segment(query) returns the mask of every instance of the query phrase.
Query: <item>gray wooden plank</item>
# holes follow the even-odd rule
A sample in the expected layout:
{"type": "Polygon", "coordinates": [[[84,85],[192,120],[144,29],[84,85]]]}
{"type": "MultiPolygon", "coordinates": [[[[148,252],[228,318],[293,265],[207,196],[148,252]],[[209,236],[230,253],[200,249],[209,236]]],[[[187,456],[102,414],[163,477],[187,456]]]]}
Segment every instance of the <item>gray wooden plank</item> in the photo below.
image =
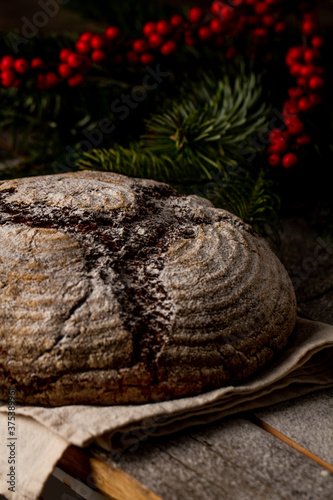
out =
{"type": "Polygon", "coordinates": [[[256,416],[327,462],[333,465],[333,389],[325,389],[293,400],[278,404],[262,410],[253,412],[256,416]]]}
{"type": "Polygon", "coordinates": [[[119,455],[117,460],[111,459],[104,454],[100,455],[104,461],[110,461],[132,476],[153,492],[164,500],[197,499],[217,500],[221,498],[221,493],[215,485],[203,478],[188,466],[185,465],[165,451],[160,449],[149,442],[141,444],[136,452],[124,452],[119,455]]]}
{"type": "Polygon", "coordinates": [[[40,496],[39,500],[85,500],[65,484],[53,476],[51,475],[47,481],[40,496]]]}
{"type": "Polygon", "coordinates": [[[117,456],[104,455],[104,459],[110,460],[165,500],[184,500],[190,498],[194,500],[256,500],[260,499],[275,500],[290,500],[296,498],[304,500],[328,500],[333,497],[333,475],[306,457],[247,420],[239,418],[231,418],[213,426],[204,426],[194,431],[190,430],[168,437],[150,439],[148,443],[141,443],[135,452],[124,451],[117,456]]]}

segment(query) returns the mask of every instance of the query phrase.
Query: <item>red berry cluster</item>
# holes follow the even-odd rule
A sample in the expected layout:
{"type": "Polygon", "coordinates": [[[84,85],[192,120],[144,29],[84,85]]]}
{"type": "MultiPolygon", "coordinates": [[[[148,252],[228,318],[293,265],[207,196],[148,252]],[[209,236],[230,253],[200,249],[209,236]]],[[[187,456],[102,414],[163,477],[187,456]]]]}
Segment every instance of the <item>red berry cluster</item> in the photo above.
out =
{"type": "MultiPolygon", "coordinates": [[[[226,58],[233,58],[237,52],[232,40],[240,34],[252,37],[247,54],[255,54],[260,46],[264,47],[270,36],[281,34],[287,27],[286,21],[290,8],[288,0],[220,0],[214,0],[210,8],[210,16],[203,7],[195,6],[191,8],[187,19],[177,14],[168,19],[163,19],[156,22],[149,21],[144,25],[141,38],[132,40],[123,39],[121,30],[116,26],[110,26],[102,33],[85,32],[80,35],[74,47],[61,49],[56,62],[47,62],[37,57],[29,61],[24,58],[16,58],[6,55],[0,60],[0,82],[3,87],[18,87],[30,80],[34,81],[38,89],[42,91],[54,88],[63,83],[73,88],[84,83],[85,77],[92,69],[108,74],[112,69],[112,65],[118,64],[133,66],[139,64],[145,66],[153,63],[156,58],[169,57],[184,45],[192,47],[202,44],[223,48],[223,52],[226,58]]],[[[273,166],[281,164],[287,168],[297,164],[297,151],[312,141],[304,131],[303,114],[311,112],[321,101],[320,91],[324,84],[323,76],[324,70],[319,64],[323,39],[318,34],[318,22],[316,16],[310,11],[309,0],[297,0],[297,4],[302,14],[301,30],[305,40],[305,45],[290,48],[287,54],[286,61],[291,76],[296,79],[296,85],[290,88],[283,108],[286,130],[273,130],[270,135],[269,162],[273,166]]]]}
{"type": "Polygon", "coordinates": [[[134,40],[131,45],[131,50],[126,53],[127,60],[131,65],[135,65],[139,63],[146,65],[150,64],[154,61],[156,54],[161,54],[164,56],[168,56],[177,51],[177,44],[180,40],[181,33],[180,31],[184,24],[184,18],[179,15],[173,15],[170,20],[163,19],[156,22],[151,21],[145,24],[143,28],[143,37],[139,39],[134,40]]]}
{"type": "Polygon", "coordinates": [[[324,86],[324,68],[319,64],[321,56],[320,49],[323,45],[323,38],[318,35],[319,27],[315,13],[307,13],[303,14],[302,27],[302,33],[305,39],[304,45],[297,46],[289,48],[286,58],[286,63],[288,67],[290,75],[296,79],[296,85],[288,89],[288,94],[289,98],[284,103],[282,114],[283,114],[286,130],[275,129],[271,131],[270,136],[271,141],[268,149],[269,157],[269,162],[273,167],[282,164],[286,169],[295,166],[298,162],[297,151],[311,143],[311,138],[305,131],[303,120],[304,115],[312,112],[316,106],[322,102],[320,91],[324,86]]]}
{"type": "Polygon", "coordinates": [[[19,87],[22,81],[22,76],[28,72],[30,68],[29,64],[24,58],[20,58],[16,59],[11,56],[4,56],[0,62],[0,77],[1,83],[3,87],[19,87]]]}

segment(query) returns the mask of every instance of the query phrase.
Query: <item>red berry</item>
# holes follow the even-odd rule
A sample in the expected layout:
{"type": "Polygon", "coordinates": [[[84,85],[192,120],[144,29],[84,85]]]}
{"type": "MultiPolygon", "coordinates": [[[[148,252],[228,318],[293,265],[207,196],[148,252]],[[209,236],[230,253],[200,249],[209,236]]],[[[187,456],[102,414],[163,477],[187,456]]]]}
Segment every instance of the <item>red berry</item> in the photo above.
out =
{"type": "Polygon", "coordinates": [[[154,57],[153,55],[149,53],[145,53],[140,56],[140,60],[142,64],[146,66],[147,65],[152,64],[154,61],[154,57]]]}
{"type": "Polygon", "coordinates": [[[160,35],[164,36],[168,35],[171,31],[171,27],[169,23],[165,20],[161,20],[157,22],[156,26],[156,30],[160,35]]]}
{"type": "Polygon", "coordinates": [[[79,74],[76,75],[70,78],[67,82],[69,86],[73,87],[78,86],[83,84],[84,80],[83,76],[79,74]]]}
{"type": "Polygon", "coordinates": [[[254,37],[258,39],[266,37],[268,33],[266,28],[257,28],[253,30],[253,33],[254,37]]]}
{"type": "Polygon", "coordinates": [[[73,72],[73,71],[67,63],[61,63],[58,67],[58,72],[59,74],[62,78],[66,79],[72,76],[73,72]]]}
{"type": "Polygon", "coordinates": [[[269,136],[270,140],[271,140],[276,137],[281,136],[282,132],[280,129],[273,129],[269,132],[269,136]]]}
{"type": "Polygon", "coordinates": [[[304,60],[306,63],[313,64],[318,58],[319,60],[320,55],[318,51],[313,49],[306,49],[304,53],[304,60]]]}
{"type": "Polygon", "coordinates": [[[185,38],[185,42],[188,46],[193,47],[197,44],[197,39],[194,37],[190,35],[186,35],[185,38]]]}
{"type": "Polygon", "coordinates": [[[273,154],[269,156],[269,162],[271,166],[276,166],[280,164],[281,160],[280,156],[276,154],[273,154]]]}
{"type": "Polygon", "coordinates": [[[136,52],[132,51],[129,51],[126,55],[128,61],[130,65],[134,65],[138,64],[139,60],[139,57],[136,52]]]}
{"type": "Polygon", "coordinates": [[[91,51],[91,47],[89,43],[80,40],[80,41],[77,42],[75,46],[76,47],[76,51],[81,54],[89,54],[91,51]]]}
{"type": "Polygon", "coordinates": [[[296,143],[301,146],[303,146],[307,145],[311,143],[311,139],[309,135],[305,134],[301,136],[296,138],[296,143]]]}
{"type": "Polygon", "coordinates": [[[304,51],[304,47],[302,46],[298,46],[296,47],[292,47],[288,50],[286,58],[290,59],[294,61],[300,61],[303,57],[304,51]]]}
{"type": "Polygon", "coordinates": [[[287,99],[284,103],[283,112],[284,116],[296,115],[297,114],[299,110],[298,109],[297,102],[292,99],[288,100],[287,99]]]}
{"type": "Polygon", "coordinates": [[[201,40],[206,41],[210,40],[212,37],[212,33],[209,27],[201,27],[198,31],[198,35],[201,40]]]}
{"type": "Polygon", "coordinates": [[[296,76],[300,75],[301,71],[303,67],[303,65],[299,63],[295,63],[290,66],[290,73],[292,76],[296,76]]]}
{"type": "Polygon", "coordinates": [[[184,19],[181,15],[177,14],[176,14],[171,17],[170,22],[173,27],[177,28],[182,26],[184,22],[184,19]]]}
{"type": "Polygon", "coordinates": [[[262,17],[262,21],[264,26],[269,27],[273,26],[275,23],[275,18],[274,16],[270,14],[267,14],[262,17]]]}
{"type": "Polygon", "coordinates": [[[29,65],[28,61],[23,58],[20,58],[15,61],[14,66],[15,71],[21,74],[25,74],[29,69],[29,65]]]}
{"type": "Polygon", "coordinates": [[[297,85],[301,87],[306,87],[307,85],[307,79],[303,77],[301,77],[297,79],[297,85]]]}
{"type": "Polygon", "coordinates": [[[220,14],[221,5],[220,1],[216,1],[211,4],[210,9],[211,13],[215,16],[219,16],[220,14]]]}
{"type": "Polygon", "coordinates": [[[324,41],[323,37],[319,36],[312,37],[311,44],[314,49],[319,49],[323,46],[324,42],[324,41]]]}
{"type": "Polygon", "coordinates": [[[303,66],[300,73],[302,77],[308,78],[315,74],[317,70],[316,66],[312,65],[305,65],[307,66],[303,66]]]}
{"type": "Polygon", "coordinates": [[[113,40],[114,41],[120,39],[122,35],[122,32],[118,27],[114,26],[109,26],[105,31],[105,35],[109,40],[113,40]]]}
{"type": "Polygon", "coordinates": [[[72,51],[66,48],[60,51],[60,53],[59,57],[61,61],[67,62],[67,61],[69,57],[72,53],[72,51]]]}
{"type": "Polygon", "coordinates": [[[87,31],[83,33],[82,33],[79,38],[79,41],[86,42],[90,42],[93,36],[93,33],[91,31],[87,31]]]}
{"type": "Polygon", "coordinates": [[[149,45],[150,47],[155,49],[160,47],[163,43],[164,41],[162,37],[158,34],[152,34],[149,38],[149,45]]]}
{"type": "Polygon", "coordinates": [[[310,96],[308,97],[310,101],[313,105],[318,105],[322,103],[322,98],[319,94],[313,93],[308,95],[310,96]]]}
{"type": "Polygon", "coordinates": [[[190,22],[194,24],[198,23],[204,19],[205,17],[205,11],[203,8],[196,6],[194,7],[192,7],[189,12],[189,18],[190,22]]]}
{"type": "Polygon", "coordinates": [[[297,99],[303,95],[304,91],[302,88],[298,87],[292,87],[288,89],[288,94],[291,99],[297,99]]]}
{"type": "Polygon", "coordinates": [[[68,56],[67,61],[67,62],[71,68],[79,68],[82,64],[82,62],[83,60],[81,55],[74,53],[72,53],[68,56]]]}
{"type": "Polygon", "coordinates": [[[167,41],[161,48],[161,53],[166,56],[170,55],[175,52],[177,48],[176,44],[172,41],[167,41]]]}
{"type": "Polygon", "coordinates": [[[232,7],[228,6],[223,6],[221,7],[220,16],[219,16],[222,21],[227,21],[234,17],[234,10],[232,7]]]}
{"type": "Polygon", "coordinates": [[[31,67],[32,69],[36,69],[43,68],[45,64],[44,65],[44,61],[40,58],[33,58],[31,62],[31,67]]]}
{"type": "Polygon", "coordinates": [[[308,112],[309,111],[313,108],[313,105],[309,99],[305,97],[302,97],[298,102],[298,106],[300,111],[304,112],[308,112]]]}
{"type": "Polygon", "coordinates": [[[290,168],[297,165],[298,164],[298,160],[297,156],[293,153],[288,153],[283,157],[282,162],[283,166],[286,168],[290,168]]]}
{"type": "Polygon", "coordinates": [[[309,88],[312,90],[316,90],[314,91],[321,89],[324,85],[324,81],[321,77],[317,76],[312,76],[309,81],[309,88]]]}
{"type": "Polygon", "coordinates": [[[289,130],[283,130],[285,131],[281,131],[281,136],[287,141],[289,141],[291,137],[291,134],[287,131],[289,130]]]}
{"type": "Polygon", "coordinates": [[[106,56],[105,52],[104,52],[100,50],[96,50],[92,52],[91,59],[94,63],[99,64],[106,60],[106,56]]]}
{"type": "Polygon", "coordinates": [[[13,69],[15,61],[14,57],[10,56],[5,56],[1,59],[0,68],[3,71],[5,71],[13,69]]]}
{"type": "Polygon", "coordinates": [[[215,18],[211,20],[210,24],[210,28],[213,33],[218,34],[222,32],[223,30],[223,25],[220,19],[215,18]]]}
{"type": "Polygon", "coordinates": [[[135,40],[133,43],[133,49],[136,53],[140,54],[146,52],[148,48],[148,45],[146,41],[142,39],[138,39],[140,40],[135,40]]]}
{"type": "Polygon", "coordinates": [[[104,48],[105,46],[105,37],[102,35],[97,35],[93,36],[90,43],[92,48],[95,50],[100,50],[104,48]]]}
{"type": "Polygon", "coordinates": [[[59,83],[59,78],[56,73],[52,72],[48,72],[45,76],[45,84],[46,88],[51,88],[56,87],[59,83]]]}
{"type": "Polygon", "coordinates": [[[287,127],[290,134],[295,135],[300,135],[303,133],[304,129],[303,123],[302,123],[298,117],[291,117],[285,119],[285,123],[287,127]]]}
{"type": "Polygon", "coordinates": [[[287,26],[286,22],[282,21],[281,21],[277,23],[276,22],[274,29],[277,34],[280,34],[286,31],[287,26]]]}
{"type": "Polygon", "coordinates": [[[155,23],[153,22],[149,22],[145,24],[143,28],[143,32],[146,37],[148,37],[154,33],[155,33],[155,23]]]}
{"type": "Polygon", "coordinates": [[[273,153],[283,153],[287,151],[288,147],[286,140],[282,137],[281,136],[277,136],[272,139],[270,147],[270,151],[273,153]]]}
{"type": "Polygon", "coordinates": [[[16,75],[15,75],[14,71],[9,69],[10,70],[3,71],[1,74],[1,81],[3,86],[6,87],[11,87],[14,83],[16,79],[16,75]]]}
{"type": "Polygon", "coordinates": [[[316,34],[318,30],[318,24],[315,22],[310,20],[308,21],[304,21],[302,24],[302,33],[307,36],[311,36],[316,34]]]}
{"type": "Polygon", "coordinates": [[[254,5],[254,9],[256,13],[256,14],[261,15],[265,14],[268,10],[269,8],[267,4],[263,1],[259,2],[254,5]]]}

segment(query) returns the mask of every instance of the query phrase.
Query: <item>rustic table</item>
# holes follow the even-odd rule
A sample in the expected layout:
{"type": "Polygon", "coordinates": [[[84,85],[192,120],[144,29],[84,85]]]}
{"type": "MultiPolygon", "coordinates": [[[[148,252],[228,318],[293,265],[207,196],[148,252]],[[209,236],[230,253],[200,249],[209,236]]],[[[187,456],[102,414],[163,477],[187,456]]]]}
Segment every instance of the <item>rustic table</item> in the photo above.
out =
{"type": "MultiPolygon", "coordinates": [[[[95,447],[84,450],[71,447],[57,465],[42,494],[42,500],[60,499],[65,500],[85,498],[91,500],[107,498],[117,500],[271,500],[333,500],[333,389],[326,389],[260,410],[227,418],[214,424],[193,428],[162,438],[150,438],[133,449],[116,455],[106,453],[95,447]]],[[[296,283],[299,313],[309,318],[333,324],[333,240],[325,239],[318,240],[318,224],[308,219],[296,217],[285,221],[281,247],[278,253],[296,283]],[[325,243],[328,258],[316,261],[316,247],[325,243]]]]}

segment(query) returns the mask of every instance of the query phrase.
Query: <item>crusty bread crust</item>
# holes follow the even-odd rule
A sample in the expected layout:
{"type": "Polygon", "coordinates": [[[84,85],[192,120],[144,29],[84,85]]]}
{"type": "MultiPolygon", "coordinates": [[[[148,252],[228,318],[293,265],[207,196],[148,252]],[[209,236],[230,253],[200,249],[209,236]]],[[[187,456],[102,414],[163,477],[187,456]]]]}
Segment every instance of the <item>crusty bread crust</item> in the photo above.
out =
{"type": "Polygon", "coordinates": [[[0,397],[5,400],[9,387],[16,386],[18,402],[47,405],[140,403],[193,395],[222,386],[240,382],[259,370],[286,346],[296,321],[296,302],[293,288],[286,271],[264,240],[238,218],[227,212],[213,207],[208,201],[196,196],[181,196],[167,185],[142,179],[131,179],[115,173],[81,172],[0,182],[0,397]]]}

